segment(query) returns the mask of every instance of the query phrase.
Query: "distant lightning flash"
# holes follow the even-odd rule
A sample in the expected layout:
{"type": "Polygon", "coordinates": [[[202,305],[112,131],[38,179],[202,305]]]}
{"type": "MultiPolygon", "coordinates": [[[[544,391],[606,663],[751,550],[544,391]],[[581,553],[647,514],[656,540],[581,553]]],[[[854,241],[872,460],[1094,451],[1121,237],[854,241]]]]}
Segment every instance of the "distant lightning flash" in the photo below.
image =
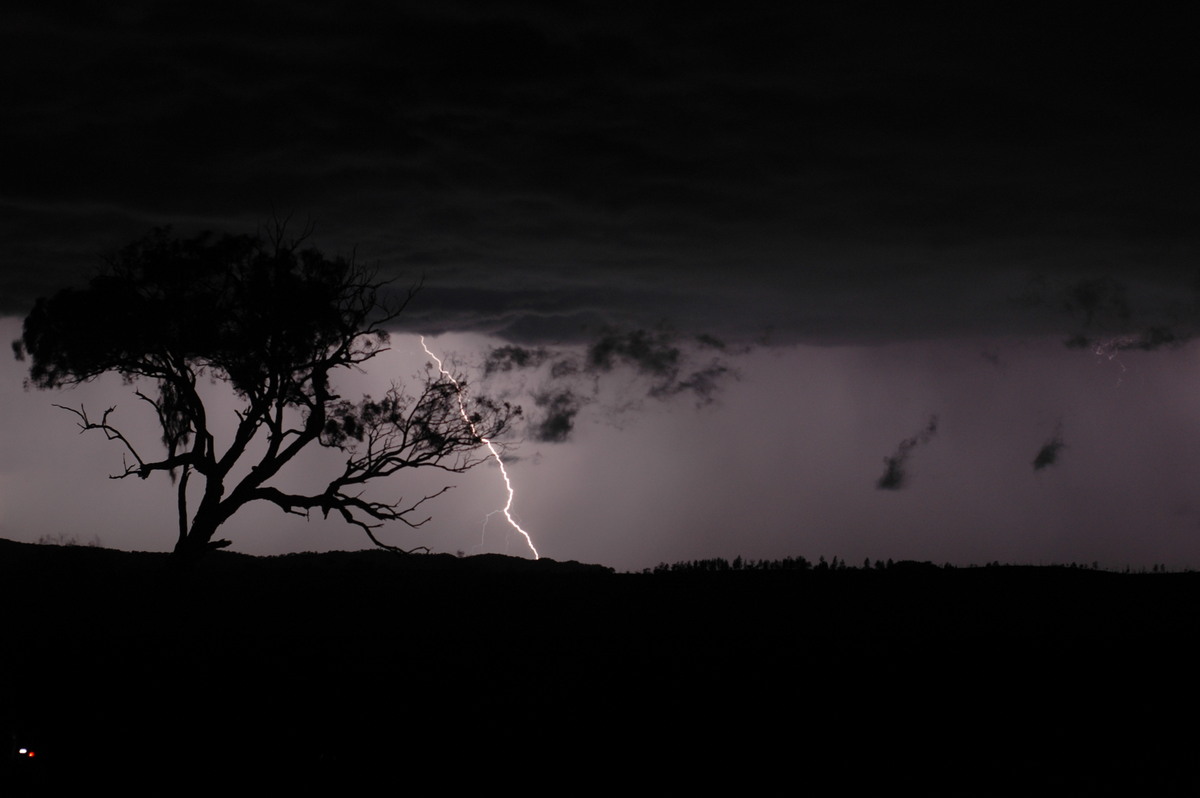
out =
{"type": "Polygon", "coordinates": [[[489,439],[479,434],[474,423],[470,419],[463,400],[463,391],[460,385],[450,372],[444,368],[442,360],[435,355],[428,347],[425,342],[424,336],[420,336],[420,342],[425,352],[436,364],[440,373],[450,381],[456,389],[461,416],[467,423],[474,435],[485,444],[498,465],[506,486],[507,494],[507,501],[505,505],[499,512],[503,512],[510,525],[524,537],[535,559],[541,559],[533,543],[530,534],[520,526],[512,516],[510,511],[514,498],[514,491],[504,463],[498,450],[489,439]]]}
{"type": "MultiPolygon", "coordinates": [[[[1098,341],[1093,344],[1092,351],[1097,358],[1105,358],[1110,362],[1115,360],[1123,374],[1128,371],[1120,356],[1123,350],[1137,343],[1137,338],[1130,336],[1117,336],[1098,341]]],[[[1123,375],[1116,382],[1119,387],[1123,381],[1123,375]]]]}

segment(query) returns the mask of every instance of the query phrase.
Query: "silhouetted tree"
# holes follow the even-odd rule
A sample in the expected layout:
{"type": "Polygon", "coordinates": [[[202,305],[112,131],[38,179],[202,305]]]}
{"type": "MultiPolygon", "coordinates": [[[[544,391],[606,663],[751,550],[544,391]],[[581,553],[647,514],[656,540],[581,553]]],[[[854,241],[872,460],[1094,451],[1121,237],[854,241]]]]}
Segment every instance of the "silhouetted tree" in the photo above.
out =
{"type": "Polygon", "coordinates": [[[402,550],[379,541],[372,530],[389,520],[420,527],[413,515],[423,503],[449,488],[408,503],[384,503],[363,498],[365,484],[409,468],[429,467],[459,473],[485,460],[480,443],[503,432],[520,409],[479,399],[464,411],[459,388],[431,369],[411,391],[395,383],[382,397],[342,400],[330,382],[338,370],[357,368],[386,349],[388,324],[404,310],[418,288],[396,293],[352,258],[330,258],[303,243],[308,233],[289,240],[278,223],[266,233],[250,236],[204,234],[182,240],[163,228],[115,253],[84,289],[68,289],[37,301],[14,348],[18,358],[29,357],[31,383],[42,390],[76,385],[110,372],[140,386],[134,393],[152,408],[162,429],[163,457],[149,457],[112,423],[113,407],[95,419],[85,408],[71,409],[83,430],[98,430],[124,447],[124,470],[113,479],[169,472],[177,490],[178,536],[174,551],[183,560],[231,543],[213,538],[218,528],[248,502],[267,501],[290,513],[333,512],[364,531],[380,547],[402,550]],[[269,483],[304,449],[314,443],[345,452],[345,463],[322,491],[312,494],[289,493],[269,483]],[[197,383],[204,379],[225,383],[241,403],[233,436],[221,449],[197,383]]]}

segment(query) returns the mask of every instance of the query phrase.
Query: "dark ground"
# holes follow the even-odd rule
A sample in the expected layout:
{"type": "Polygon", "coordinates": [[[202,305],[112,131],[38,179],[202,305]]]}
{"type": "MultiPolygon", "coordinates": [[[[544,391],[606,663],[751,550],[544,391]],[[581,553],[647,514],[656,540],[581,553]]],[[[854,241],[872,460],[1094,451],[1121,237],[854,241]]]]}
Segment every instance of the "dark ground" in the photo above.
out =
{"type": "Polygon", "coordinates": [[[1126,575],[1071,568],[999,568],[617,574],[592,566],[498,557],[397,557],[381,551],[259,558],[220,553],[183,576],[167,569],[165,555],[0,542],[0,589],[5,615],[0,677],[0,730],[38,751],[36,760],[4,760],[0,792],[56,792],[107,785],[168,795],[179,786],[341,789],[357,782],[425,790],[512,786],[569,792],[608,785],[651,789],[728,788],[758,792],[916,788],[921,794],[1195,794],[1199,788],[1195,641],[1200,640],[1200,574],[1126,575]]]}

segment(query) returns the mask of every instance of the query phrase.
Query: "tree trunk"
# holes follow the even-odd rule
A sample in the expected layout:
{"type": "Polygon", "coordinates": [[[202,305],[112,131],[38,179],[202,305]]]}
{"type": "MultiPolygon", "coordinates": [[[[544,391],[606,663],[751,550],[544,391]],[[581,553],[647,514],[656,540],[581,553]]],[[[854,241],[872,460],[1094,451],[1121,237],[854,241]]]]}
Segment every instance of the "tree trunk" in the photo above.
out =
{"type": "Polygon", "coordinates": [[[231,545],[231,541],[223,539],[213,540],[214,536],[219,524],[197,517],[187,535],[179,539],[172,553],[172,559],[181,563],[198,561],[205,553],[231,545]]]}

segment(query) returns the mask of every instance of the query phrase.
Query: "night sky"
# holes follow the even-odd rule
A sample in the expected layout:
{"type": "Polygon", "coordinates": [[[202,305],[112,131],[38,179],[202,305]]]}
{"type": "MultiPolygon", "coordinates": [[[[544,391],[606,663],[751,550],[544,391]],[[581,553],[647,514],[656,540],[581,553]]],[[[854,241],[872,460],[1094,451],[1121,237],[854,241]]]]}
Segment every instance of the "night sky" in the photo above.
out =
{"type": "MultiPolygon", "coordinates": [[[[35,299],[87,280],[108,253],[159,226],[243,233],[289,215],[295,230],[314,222],[313,245],[372,264],[399,286],[425,285],[392,334],[392,350],[338,385],[344,395],[380,390],[425,368],[419,334],[469,376],[473,389],[522,404],[525,421],[508,442],[517,516],[544,556],[632,568],[705,557],[888,559],[1200,567],[1200,350],[1191,340],[1200,321],[1200,161],[1194,26],[1140,9],[1104,16],[971,3],[881,12],[844,3],[736,4],[712,13],[653,3],[198,4],[191,8],[147,2],[70,12],[11,2],[0,12],[0,147],[0,333],[14,340],[35,299]]],[[[7,357],[0,367],[0,536],[24,541],[63,534],[117,548],[167,550],[175,543],[174,498],[167,476],[114,482],[122,452],[96,432],[81,437],[59,404],[116,409],[113,420],[150,448],[159,437],[145,411],[117,377],[61,393],[22,390],[26,365],[7,357]]],[[[499,470],[487,465],[464,475],[417,474],[374,488],[379,498],[414,496],[454,483],[421,530],[385,529],[388,542],[442,551],[530,553],[492,512],[504,503],[499,470]]],[[[254,554],[366,547],[366,536],[341,522],[299,519],[269,506],[244,510],[219,533],[254,554]]],[[[293,485],[316,484],[338,457],[318,450],[292,473],[293,485]]],[[[213,405],[232,420],[234,404],[213,385],[213,405]]]]}

